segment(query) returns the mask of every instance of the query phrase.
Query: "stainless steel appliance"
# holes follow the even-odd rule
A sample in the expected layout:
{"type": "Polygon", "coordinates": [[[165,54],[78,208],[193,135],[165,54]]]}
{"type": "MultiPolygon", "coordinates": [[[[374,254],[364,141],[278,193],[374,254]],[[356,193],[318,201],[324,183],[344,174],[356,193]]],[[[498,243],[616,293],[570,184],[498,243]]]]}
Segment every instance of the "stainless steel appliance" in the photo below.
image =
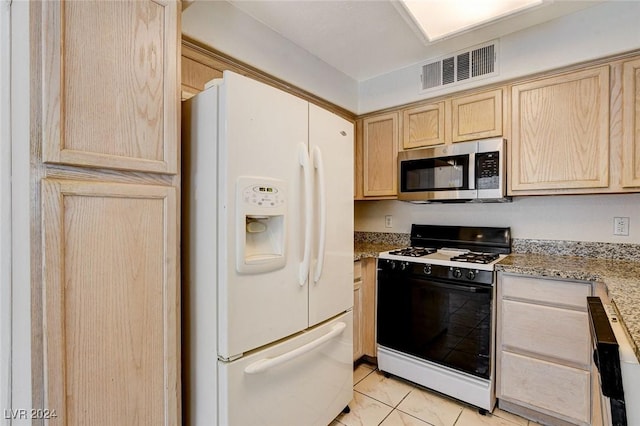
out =
{"type": "Polygon", "coordinates": [[[411,247],[382,253],[378,262],[377,324],[378,364],[380,370],[406,379],[489,411],[493,409],[495,402],[494,332],[495,328],[495,278],[494,265],[510,253],[511,237],[510,228],[439,226],[413,224],[411,232],[411,247]]]}
{"type": "Polygon", "coordinates": [[[401,151],[398,155],[399,190],[398,199],[418,203],[456,201],[494,202],[499,201],[507,201],[505,172],[506,168],[506,142],[502,137],[452,144],[414,150],[401,151]]]}

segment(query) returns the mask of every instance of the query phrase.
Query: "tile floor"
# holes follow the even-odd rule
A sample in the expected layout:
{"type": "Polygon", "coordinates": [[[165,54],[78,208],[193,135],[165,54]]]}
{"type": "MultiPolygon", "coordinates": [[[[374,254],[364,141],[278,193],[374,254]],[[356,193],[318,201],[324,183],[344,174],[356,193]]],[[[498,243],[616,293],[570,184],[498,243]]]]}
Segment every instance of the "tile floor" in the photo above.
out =
{"type": "Polygon", "coordinates": [[[392,376],[387,378],[372,365],[364,363],[358,365],[354,371],[354,398],[349,405],[351,411],[347,414],[340,414],[329,426],[465,426],[527,426],[538,424],[496,408],[492,413],[485,416],[479,414],[476,408],[427,390],[417,385],[392,376]]]}

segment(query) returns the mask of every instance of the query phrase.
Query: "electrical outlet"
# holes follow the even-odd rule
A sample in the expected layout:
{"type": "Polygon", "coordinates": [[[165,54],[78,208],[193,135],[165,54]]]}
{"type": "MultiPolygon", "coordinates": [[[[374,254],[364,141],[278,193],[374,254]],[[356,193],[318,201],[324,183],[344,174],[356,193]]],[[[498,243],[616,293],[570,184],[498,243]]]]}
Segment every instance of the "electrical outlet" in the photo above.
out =
{"type": "Polygon", "coordinates": [[[613,235],[628,236],[629,234],[629,217],[614,217],[614,230],[613,235]]]}
{"type": "Polygon", "coordinates": [[[392,219],[392,215],[386,215],[385,218],[385,227],[388,228],[392,228],[393,224],[392,219]]]}

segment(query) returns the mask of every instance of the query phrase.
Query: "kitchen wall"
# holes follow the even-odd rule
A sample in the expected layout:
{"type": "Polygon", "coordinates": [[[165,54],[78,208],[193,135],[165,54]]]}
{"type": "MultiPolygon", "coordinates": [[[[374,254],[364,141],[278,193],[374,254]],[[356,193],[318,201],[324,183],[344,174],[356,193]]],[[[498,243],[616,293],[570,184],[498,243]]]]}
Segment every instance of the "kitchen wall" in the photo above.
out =
{"type": "Polygon", "coordinates": [[[195,1],[183,12],[182,19],[183,33],[235,58],[342,107],[350,111],[357,111],[357,81],[340,72],[282,36],[225,1],[195,1]]]}
{"type": "MultiPolygon", "coordinates": [[[[351,111],[361,114],[414,101],[509,79],[640,48],[640,1],[608,1],[540,25],[507,35],[500,38],[500,72],[498,76],[484,79],[474,83],[422,94],[418,93],[421,62],[365,81],[358,82],[335,69],[225,1],[197,1],[184,11],[182,21],[183,33],[251,65],[351,111]]],[[[474,40],[470,32],[469,47],[486,40],[474,40]]]]}
{"type": "MultiPolygon", "coordinates": [[[[500,68],[499,75],[456,87],[432,91],[427,95],[419,94],[420,68],[429,58],[423,62],[374,78],[359,83],[359,105],[358,110],[360,114],[440,95],[524,76],[539,72],[624,52],[640,48],[640,1],[609,1],[566,16],[561,17],[543,24],[504,36],[499,39],[499,54],[500,68]]],[[[468,46],[480,43],[476,41],[468,46]]]]}
{"type": "Polygon", "coordinates": [[[515,197],[511,203],[459,204],[431,204],[419,205],[398,201],[356,201],[355,206],[355,231],[409,233],[412,223],[448,225],[511,226],[513,238],[604,242],[640,244],[640,194],[632,194],[608,195],[591,195],[515,197]],[[629,236],[613,236],[613,217],[629,217],[629,236]],[[385,228],[385,215],[392,215],[392,228],[385,228]]]}

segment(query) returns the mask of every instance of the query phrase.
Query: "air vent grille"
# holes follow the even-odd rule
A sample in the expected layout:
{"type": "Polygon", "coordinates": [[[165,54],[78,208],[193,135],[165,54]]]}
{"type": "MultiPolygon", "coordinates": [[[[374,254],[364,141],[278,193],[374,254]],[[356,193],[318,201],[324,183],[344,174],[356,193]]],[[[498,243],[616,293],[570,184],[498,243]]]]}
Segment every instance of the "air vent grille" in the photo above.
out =
{"type": "Polygon", "coordinates": [[[442,81],[441,74],[441,66],[440,62],[434,62],[423,66],[422,83],[423,89],[427,89],[440,86],[442,81]]]}
{"type": "Polygon", "coordinates": [[[456,54],[429,61],[429,62],[421,67],[421,91],[431,90],[445,86],[449,86],[479,78],[497,74],[497,40],[491,42],[458,52],[456,54]]]}

